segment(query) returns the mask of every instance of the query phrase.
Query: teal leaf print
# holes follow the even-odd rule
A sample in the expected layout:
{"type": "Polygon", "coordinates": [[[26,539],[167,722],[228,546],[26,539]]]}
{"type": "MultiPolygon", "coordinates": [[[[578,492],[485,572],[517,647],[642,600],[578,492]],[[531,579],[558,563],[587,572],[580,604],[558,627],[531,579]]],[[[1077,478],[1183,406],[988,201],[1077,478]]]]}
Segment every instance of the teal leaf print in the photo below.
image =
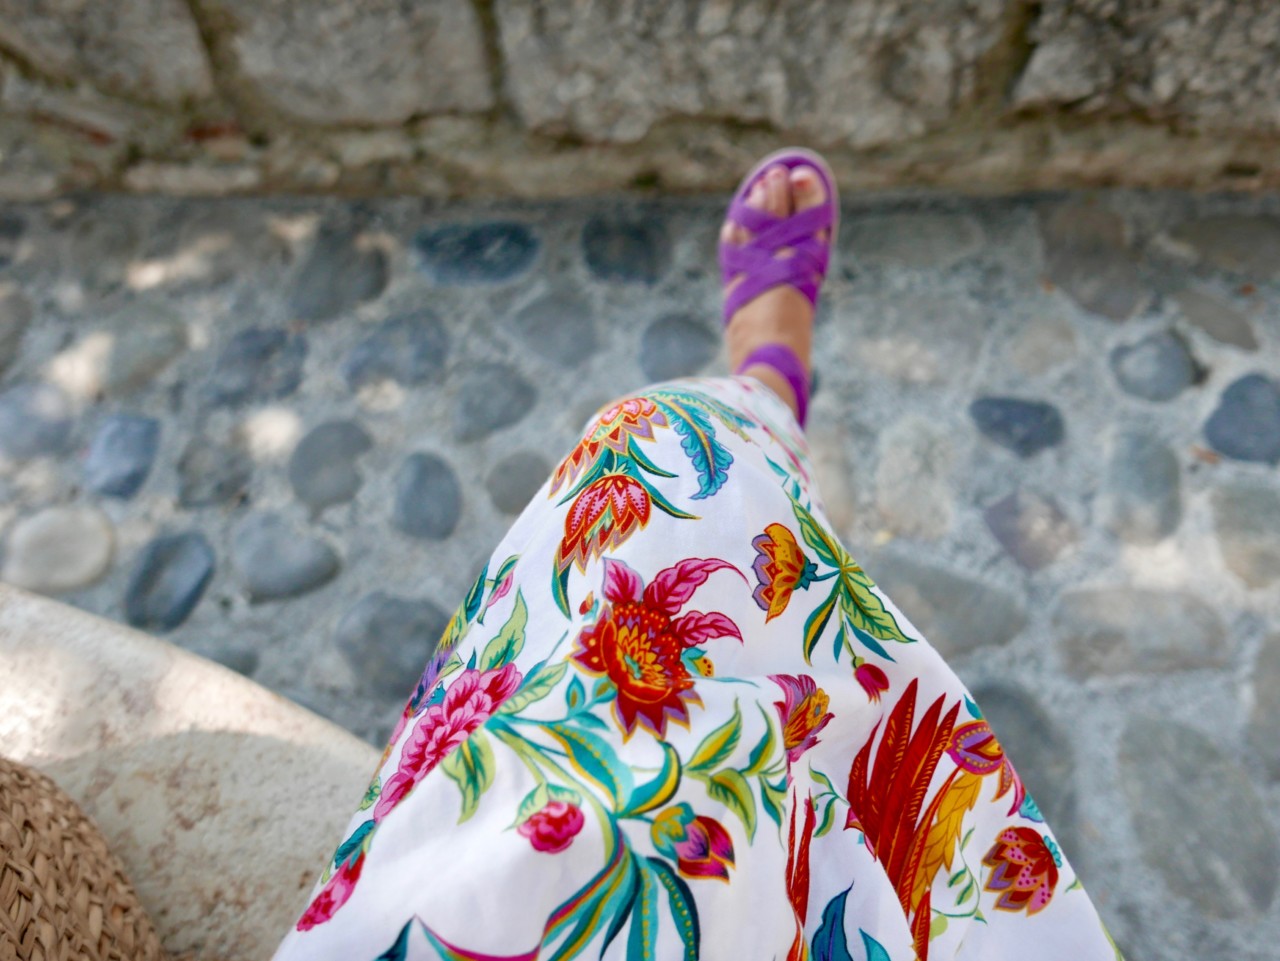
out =
{"type": "Polygon", "coordinates": [[[458,823],[463,823],[471,817],[477,809],[481,795],[491,786],[496,768],[496,760],[488,737],[482,729],[477,731],[440,764],[440,768],[449,778],[457,783],[462,793],[462,809],[458,823]]]}
{"type": "Polygon", "coordinates": [[[715,800],[723,804],[741,820],[747,832],[749,841],[753,839],[756,827],[756,810],[754,797],[747,782],[741,773],[731,768],[726,768],[713,775],[707,782],[708,794],[715,800]]]}
{"type": "Polygon", "coordinates": [[[724,763],[737,747],[742,733],[742,719],[738,703],[735,700],[734,713],[729,720],[709,733],[700,744],[688,761],[686,768],[690,774],[703,774],[724,763]]]}
{"type": "Polygon", "coordinates": [[[656,952],[659,923],[657,911],[659,886],[653,871],[646,866],[640,871],[640,882],[636,900],[633,907],[627,953],[627,961],[657,961],[656,952]]]}
{"type": "Polygon", "coordinates": [[[568,671],[568,662],[563,661],[550,667],[540,666],[528,674],[518,691],[500,707],[498,714],[514,714],[523,710],[531,704],[548,696],[568,671]]]}
{"type": "Polygon", "coordinates": [[[617,811],[624,808],[631,794],[633,785],[631,769],[620,762],[608,741],[586,731],[571,727],[561,722],[545,724],[545,730],[564,746],[569,762],[578,773],[601,788],[608,798],[613,809],[617,811]]]}
{"type": "Polygon", "coordinates": [[[662,860],[655,858],[647,858],[648,863],[658,882],[666,891],[669,899],[672,917],[684,948],[683,961],[697,961],[700,949],[700,925],[694,900],[688,885],[662,860]]]}
{"type": "Polygon", "coordinates": [[[466,621],[473,621],[480,610],[487,578],[488,566],[487,562],[484,568],[470,589],[465,599],[463,606],[466,621]]]}
{"type": "Polygon", "coordinates": [[[566,707],[571,711],[575,711],[581,707],[586,702],[586,695],[584,686],[579,678],[576,675],[571,681],[566,691],[565,695],[566,707]]]}
{"type": "Polygon", "coordinates": [[[844,928],[844,920],[846,904],[851,887],[832,898],[823,910],[821,923],[815,934],[812,944],[812,961],[853,961],[848,946],[844,928]]]}
{"type": "Polygon", "coordinates": [[[681,764],[678,754],[670,744],[661,741],[664,757],[664,763],[658,774],[650,781],[640,786],[632,793],[626,809],[622,812],[622,816],[631,817],[643,814],[664,804],[675,794],[681,780],[681,764]]]}
{"type": "Polygon", "coordinates": [[[691,461],[699,477],[699,489],[690,499],[704,499],[715,494],[727,482],[728,470],[733,462],[733,456],[715,437],[715,429],[709,417],[702,411],[692,406],[668,402],[659,402],[662,409],[668,416],[671,425],[682,438],[682,448],[691,461]]]}
{"type": "Polygon", "coordinates": [[[758,705],[765,725],[765,732],[750,754],[747,767],[744,773],[748,776],[753,776],[761,773],[768,767],[776,745],[776,737],[771,719],[762,705],[758,705]]]}
{"type": "Polygon", "coordinates": [[[572,789],[544,782],[527,794],[518,808],[516,820],[517,825],[522,823],[553,801],[563,801],[578,807],[582,802],[582,797],[578,792],[572,789]]]}
{"type": "Polygon", "coordinates": [[[783,818],[787,794],[786,778],[784,774],[775,783],[762,778],[760,782],[762,790],[762,802],[765,811],[778,827],[781,827],[783,818]]]}
{"type": "Polygon", "coordinates": [[[859,929],[867,954],[867,961],[891,961],[890,956],[886,949],[875,939],[864,931],[859,929]]]}
{"type": "Polygon", "coordinates": [[[394,943],[381,954],[376,957],[373,961],[406,961],[410,935],[414,921],[408,921],[402,928],[394,943]]]}
{"type": "Polygon", "coordinates": [[[517,590],[513,611],[499,632],[486,646],[479,662],[479,669],[483,671],[500,667],[514,660],[523,648],[528,617],[527,607],[521,591],[517,590]]]}
{"type": "Polygon", "coordinates": [[[608,947],[615,939],[631,916],[642,886],[641,871],[633,854],[627,858],[627,869],[623,886],[619,893],[613,900],[616,905],[611,923],[606,933],[601,949],[601,957],[603,957],[608,947]]]}

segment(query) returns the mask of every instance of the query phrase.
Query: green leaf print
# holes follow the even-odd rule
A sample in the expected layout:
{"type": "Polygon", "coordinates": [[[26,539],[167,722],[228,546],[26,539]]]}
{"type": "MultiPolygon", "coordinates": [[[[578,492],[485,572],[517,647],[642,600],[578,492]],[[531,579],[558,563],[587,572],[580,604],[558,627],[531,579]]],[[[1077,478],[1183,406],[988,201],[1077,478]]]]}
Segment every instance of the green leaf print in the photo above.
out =
{"type": "Polygon", "coordinates": [[[458,823],[465,822],[476,812],[481,796],[492,784],[496,766],[496,760],[488,737],[482,728],[476,732],[441,763],[440,768],[449,778],[457,783],[462,793],[462,809],[458,823]]]}
{"type": "Polygon", "coordinates": [[[518,691],[499,708],[498,714],[515,714],[550,694],[566,673],[568,669],[568,661],[563,661],[550,667],[543,666],[527,676],[518,691]]]}
{"type": "Polygon", "coordinates": [[[694,776],[704,775],[727,760],[736,748],[740,740],[742,729],[742,719],[738,702],[735,702],[733,715],[729,720],[709,733],[700,744],[686,765],[686,770],[694,776]]]}
{"type": "Polygon", "coordinates": [[[681,777],[681,764],[677,752],[667,742],[660,742],[664,753],[664,763],[658,774],[650,781],[635,789],[622,816],[633,817],[657,808],[666,803],[675,793],[679,785],[681,777]]]}
{"type": "Polygon", "coordinates": [[[588,732],[567,725],[561,722],[554,722],[545,725],[544,729],[564,747],[569,762],[577,772],[603,790],[615,812],[624,808],[631,794],[633,785],[631,769],[619,761],[614,750],[606,740],[588,732]]]}
{"type": "Polygon", "coordinates": [[[749,841],[753,839],[756,827],[756,811],[755,800],[748,783],[740,772],[730,768],[726,768],[716,773],[707,783],[708,794],[715,800],[723,804],[741,820],[747,832],[749,841]]]}
{"type": "Polygon", "coordinates": [[[513,611],[499,633],[486,646],[479,661],[478,668],[483,671],[500,667],[514,660],[523,648],[528,615],[527,608],[521,591],[517,590],[513,611]]]}

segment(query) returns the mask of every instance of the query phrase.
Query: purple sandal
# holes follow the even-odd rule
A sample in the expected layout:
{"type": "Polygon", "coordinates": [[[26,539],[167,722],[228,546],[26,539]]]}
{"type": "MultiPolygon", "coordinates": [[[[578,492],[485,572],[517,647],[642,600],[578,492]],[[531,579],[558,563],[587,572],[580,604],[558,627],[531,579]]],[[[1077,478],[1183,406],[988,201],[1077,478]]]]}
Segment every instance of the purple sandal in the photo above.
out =
{"type": "MultiPolygon", "coordinates": [[[[726,326],[741,307],[769,289],[786,285],[796,288],[816,308],[821,283],[827,273],[838,226],[838,194],[833,174],[821,156],[802,148],[788,148],[765,157],[741,182],[729,206],[728,219],[754,234],[750,240],[740,245],[721,242],[718,251],[723,286],[741,274],[744,278],[726,298],[722,320],[726,326]],[[750,190],[773,165],[790,169],[809,165],[816,170],[825,187],[826,200],[819,206],[781,218],[745,204],[750,190]],[[788,257],[776,257],[777,249],[788,246],[794,253],[788,257]],[[828,242],[820,241],[815,234],[826,228],[829,232],[828,242]]],[[[744,360],[735,373],[757,364],[771,366],[786,380],[796,396],[798,424],[805,426],[810,381],[803,364],[791,348],[774,342],[759,347],[744,360]]]]}

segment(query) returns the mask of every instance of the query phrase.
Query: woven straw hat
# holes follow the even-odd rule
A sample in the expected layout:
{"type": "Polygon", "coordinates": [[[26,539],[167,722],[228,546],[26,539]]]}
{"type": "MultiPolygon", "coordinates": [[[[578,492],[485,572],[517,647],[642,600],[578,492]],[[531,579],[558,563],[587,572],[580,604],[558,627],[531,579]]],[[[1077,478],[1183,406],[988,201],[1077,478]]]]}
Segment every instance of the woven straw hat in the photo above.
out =
{"type": "Polygon", "coordinates": [[[44,775],[0,757],[0,958],[28,961],[166,961],[154,927],[144,911],[117,858],[111,854],[102,835],[74,801],[44,775]]]}

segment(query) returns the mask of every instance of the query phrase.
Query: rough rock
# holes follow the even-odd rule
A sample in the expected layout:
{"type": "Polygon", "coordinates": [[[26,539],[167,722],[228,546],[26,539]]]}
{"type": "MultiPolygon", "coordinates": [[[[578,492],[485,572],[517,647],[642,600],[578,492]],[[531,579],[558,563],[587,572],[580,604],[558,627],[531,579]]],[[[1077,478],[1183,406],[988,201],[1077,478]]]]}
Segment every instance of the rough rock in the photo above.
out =
{"type": "Polygon", "coordinates": [[[392,522],[393,526],[412,537],[429,540],[442,540],[448,538],[456,528],[460,518],[463,502],[462,488],[454,471],[447,461],[435,454],[419,452],[407,457],[396,475],[392,522]]]}
{"type": "Polygon", "coordinates": [[[140,489],[149,474],[158,451],[161,431],[160,422],[153,418],[138,415],[118,414],[105,419],[93,437],[84,463],[84,485],[95,493],[129,499],[140,489]]]}
{"type": "Polygon", "coordinates": [[[339,623],[335,632],[335,646],[348,659],[362,686],[377,696],[390,699],[406,699],[412,692],[448,623],[449,615],[429,601],[399,597],[378,591],[365,596],[352,607],[339,623]]]}
{"type": "Polygon", "coordinates": [[[18,521],[9,532],[4,547],[3,564],[0,568],[0,580],[38,593],[53,594],[79,589],[95,582],[105,574],[114,556],[115,544],[115,529],[108,517],[96,507],[72,504],[49,507],[18,521]]]}
{"type": "Polygon", "coordinates": [[[1119,773],[1144,859],[1160,874],[1171,892],[1194,903],[1198,912],[1211,918],[1250,919],[1266,913],[1273,901],[1280,872],[1280,845],[1267,810],[1251,783],[1247,772],[1219,747],[1194,728],[1167,719],[1139,717],[1129,721],[1120,738],[1119,773]]]}
{"type": "Polygon", "coordinates": [[[1130,673],[1157,673],[1218,667],[1228,665],[1232,652],[1221,618],[1208,604],[1186,593],[1120,587],[1076,590],[1062,594],[1052,620],[1068,673],[1077,678],[1130,673]]]}
{"type": "Polygon", "coordinates": [[[343,364],[342,371],[349,386],[355,390],[388,378],[404,386],[420,385],[437,379],[443,374],[449,346],[448,333],[438,316],[427,308],[393,316],[382,322],[353,348],[343,364]]]}
{"type": "Polygon", "coordinates": [[[453,433],[456,440],[464,442],[480,439],[500,429],[517,423],[529,413],[537,399],[537,390],[513,366],[496,363],[484,363],[477,365],[464,375],[456,397],[453,415],[453,433]]]}
{"type": "Polygon", "coordinates": [[[1110,353],[1110,365],[1121,387],[1129,394],[1151,401],[1169,401],[1200,378],[1200,371],[1185,341],[1174,331],[1160,331],[1151,334],[1132,344],[1118,346],[1110,353]]]}
{"type": "Polygon", "coordinates": [[[956,657],[983,647],[1005,645],[1026,626],[1027,616],[1018,600],[1007,591],[940,566],[916,561],[899,552],[875,552],[866,564],[868,574],[891,590],[893,602],[944,657],[956,657]]]}
{"type": "Polygon", "coordinates": [[[553,291],[524,306],[513,317],[512,326],[522,341],[539,356],[553,363],[570,367],[578,366],[594,354],[599,344],[592,308],[581,296],[571,292],[553,291]]]}
{"type": "Polygon", "coordinates": [[[1137,428],[1118,428],[1108,439],[1108,452],[1104,485],[1099,498],[1098,510],[1104,525],[1124,541],[1136,544],[1154,544],[1172,533],[1177,527],[1182,515],[1180,469],[1174,452],[1157,437],[1137,428]]]}
{"type": "Polygon", "coordinates": [[[361,487],[362,479],[356,460],[373,447],[372,439],[359,424],[352,421],[330,421],[313,428],[299,443],[288,462],[288,477],[296,496],[313,509],[319,511],[331,505],[349,501],[361,487]]]}
{"type": "Polygon", "coordinates": [[[639,362],[644,375],[651,381],[659,381],[696,374],[716,355],[720,339],[713,334],[706,323],[685,314],[669,314],[650,323],[641,336],[639,362]]]}
{"type": "Polygon", "coordinates": [[[1193,249],[1203,261],[1211,266],[1257,280],[1268,280],[1280,275],[1280,219],[1256,216],[1216,215],[1193,220],[1180,225],[1171,231],[1171,238],[1193,249]]]}
{"type": "Polygon", "coordinates": [[[989,0],[967,5],[962,15],[943,15],[933,4],[874,8],[867,4],[806,4],[773,8],[754,3],[739,9],[684,0],[651,7],[640,5],[547,6],[532,0],[498,0],[494,7],[506,69],[507,89],[524,124],[550,134],[573,134],[591,141],[637,142],[660,120],[678,117],[731,117],[746,123],[766,123],[790,131],[793,138],[871,147],[938,128],[976,96],[976,67],[1002,35],[1005,5],[989,0]],[[788,68],[804,62],[803,72],[788,68]]]}
{"type": "Polygon", "coordinates": [[[405,4],[389,0],[369,0],[319,5],[307,0],[283,0],[266,5],[249,0],[203,0],[202,6],[235,26],[228,45],[238,73],[253,86],[254,96],[294,119],[313,124],[397,124],[419,114],[486,110],[493,102],[480,25],[474,7],[468,4],[405,4]]]}
{"type": "Polygon", "coordinates": [[[1251,589],[1266,588],[1280,580],[1280,490],[1261,481],[1239,481],[1222,487],[1213,492],[1212,501],[1215,534],[1225,565],[1251,589]]]}
{"type": "Polygon", "coordinates": [[[145,547],[134,568],[125,592],[125,615],[128,622],[135,627],[159,630],[170,630],[180,625],[189,615],[201,598],[214,573],[215,555],[205,536],[197,531],[189,531],[177,534],[162,535],[154,539],[145,547]]]}
{"type": "Polygon", "coordinates": [[[486,488],[495,507],[504,514],[513,515],[520,514],[550,475],[552,468],[541,454],[529,451],[518,451],[506,457],[492,468],[486,481],[486,488]]]}
{"type": "Polygon", "coordinates": [[[1280,463],[1280,381],[1255,373],[1238,378],[1223,391],[1218,406],[1205,424],[1204,433],[1212,448],[1228,457],[1244,461],[1272,464],[1280,463]]]}
{"type": "Polygon", "coordinates": [[[188,444],[178,461],[179,503],[188,508],[208,506],[237,500],[244,494],[252,477],[253,463],[247,452],[239,446],[224,444],[202,436],[196,436],[188,444]]]}
{"type": "Polygon", "coordinates": [[[479,224],[452,224],[439,227],[424,228],[415,235],[413,242],[420,266],[430,279],[441,284],[501,283],[512,279],[527,270],[536,258],[539,247],[538,238],[528,226],[517,222],[499,221],[479,224]]]}
{"type": "Polygon", "coordinates": [[[981,433],[994,442],[1012,451],[1020,457],[1028,458],[1043,450],[1061,443],[1066,432],[1060,412],[1055,406],[1046,402],[1026,400],[1012,397],[981,397],[970,404],[969,413],[981,433]]]}
{"type": "Polygon", "coordinates": [[[72,426],[72,411],[65,395],[55,387],[41,383],[28,383],[15,386],[0,393],[0,458],[24,460],[39,456],[62,453],[69,439],[72,426]]]}
{"type": "Polygon", "coordinates": [[[339,571],[340,561],[337,553],[325,540],[300,533],[278,513],[253,514],[240,522],[233,534],[231,546],[231,560],[243,578],[251,599],[258,601],[293,597],[315,589],[333,579],[339,571]]]}
{"type": "Polygon", "coordinates": [[[1252,687],[1252,705],[1247,732],[1249,749],[1261,762],[1271,780],[1280,780],[1280,739],[1276,738],[1275,732],[1280,729],[1280,632],[1271,635],[1263,644],[1253,671],[1248,674],[1252,687]]]}
{"type": "Polygon", "coordinates": [[[88,80],[103,90],[143,100],[178,105],[189,99],[208,97],[214,91],[209,66],[199,32],[186,4],[179,0],[131,0],[127,3],[103,5],[66,0],[0,0],[0,47],[17,52],[39,72],[67,81],[88,80]]]}
{"type": "Polygon", "coordinates": [[[908,415],[886,428],[879,437],[879,457],[875,473],[876,503],[885,529],[900,535],[932,539],[943,536],[950,527],[953,515],[953,471],[955,464],[955,451],[948,431],[941,426],[916,415],[908,415]]]}
{"type": "Polygon", "coordinates": [[[2,375],[17,355],[24,333],[33,316],[33,308],[28,299],[16,288],[0,285],[0,375],[2,375]]]}
{"type": "Polygon", "coordinates": [[[1244,315],[1223,301],[1211,295],[1188,287],[1173,296],[1185,320],[1219,342],[1235,346],[1247,351],[1256,351],[1259,346],[1253,327],[1244,315]]]}
{"type": "Polygon", "coordinates": [[[289,333],[281,329],[251,328],[235,334],[218,357],[207,386],[208,398],[213,405],[232,406],[256,401],[275,400],[292,394],[301,383],[307,351],[307,342],[303,335],[289,333]]]}
{"type": "Polygon", "coordinates": [[[1037,571],[1049,565],[1078,541],[1078,531],[1052,498],[1021,490],[1010,494],[987,507],[983,512],[984,519],[993,536],[1016,562],[1028,570],[1037,571]]]}
{"type": "Polygon", "coordinates": [[[633,218],[608,215],[595,215],[586,222],[581,235],[581,247],[584,260],[592,274],[604,282],[654,283],[667,271],[671,259],[670,242],[664,221],[656,216],[633,218]]]}
{"type": "Polygon", "coordinates": [[[1085,309],[1117,321],[1130,318],[1145,302],[1148,297],[1137,270],[1136,258],[1127,243],[1125,222],[1118,214],[1100,207],[1062,206],[1041,214],[1040,227],[1045,250],[1045,276],[1085,309]]]}
{"type": "Polygon", "coordinates": [[[294,280],[288,306],[293,316],[310,321],[330,320],[350,311],[363,302],[375,299],[386,287],[388,276],[388,263],[383,250],[366,242],[351,232],[322,227],[294,280]]]}

